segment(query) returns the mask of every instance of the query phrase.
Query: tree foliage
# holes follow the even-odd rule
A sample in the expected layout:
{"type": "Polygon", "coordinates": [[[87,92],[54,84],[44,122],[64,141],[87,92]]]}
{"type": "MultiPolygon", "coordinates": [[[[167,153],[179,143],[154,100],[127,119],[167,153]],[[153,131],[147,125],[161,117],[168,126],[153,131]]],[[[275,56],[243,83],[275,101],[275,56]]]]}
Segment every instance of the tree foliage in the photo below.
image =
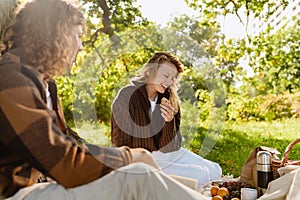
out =
{"type": "MultiPolygon", "coordinates": [[[[84,49],[77,57],[71,72],[61,77],[56,78],[67,119],[80,118],[86,120],[95,120],[109,123],[111,104],[118,90],[128,82],[155,51],[169,51],[179,57],[187,68],[181,78],[181,94],[183,100],[198,102],[198,106],[205,107],[202,111],[208,116],[212,107],[221,107],[228,99],[226,95],[230,96],[231,102],[239,102],[232,99],[237,95],[244,95],[245,98],[268,94],[292,93],[297,91],[300,85],[298,78],[300,73],[299,58],[299,20],[292,28],[284,28],[272,35],[268,30],[253,38],[233,39],[228,40],[220,31],[220,25],[217,21],[217,16],[224,16],[234,13],[247,28],[249,17],[258,17],[267,19],[276,9],[287,6],[287,0],[267,1],[249,1],[245,0],[211,1],[185,0],[189,5],[199,11],[199,15],[195,17],[184,15],[176,17],[162,28],[144,18],[135,0],[81,0],[80,4],[86,17],[87,32],[83,38],[84,49]],[[250,78],[243,67],[245,63],[253,70],[253,74],[250,78]],[[191,96],[196,97],[191,100],[191,96]]],[[[4,26],[13,22],[12,10],[3,3],[15,4],[19,1],[11,0],[1,2],[1,33],[4,26]],[[11,20],[5,21],[4,16],[11,20]]]]}
{"type": "Polygon", "coordinates": [[[205,15],[210,19],[219,16],[225,16],[229,14],[233,14],[237,16],[240,21],[245,27],[247,32],[249,22],[253,16],[255,18],[259,17],[266,20],[278,9],[281,7],[284,8],[288,5],[288,0],[277,0],[273,1],[265,0],[229,0],[225,1],[213,0],[185,0],[189,6],[197,10],[205,15]]]}
{"type": "Polygon", "coordinates": [[[97,40],[102,39],[98,36],[105,33],[112,42],[115,48],[119,48],[121,41],[117,34],[123,31],[130,27],[142,25],[146,25],[148,22],[142,15],[138,7],[134,5],[135,0],[82,0],[82,5],[86,13],[86,17],[89,28],[88,31],[88,39],[84,44],[94,47],[97,40]]]}
{"type": "MultiPolygon", "coordinates": [[[[109,122],[110,112],[110,107],[113,99],[119,89],[129,82],[129,79],[134,76],[141,67],[154,52],[159,50],[168,51],[178,56],[189,69],[189,78],[183,77],[182,81],[185,89],[190,88],[192,84],[193,90],[188,92],[181,90],[182,95],[188,97],[188,94],[196,92],[200,87],[204,88],[208,81],[204,80],[205,74],[198,71],[206,65],[198,62],[203,58],[208,58],[213,57],[207,51],[211,51],[211,54],[216,54],[218,37],[222,37],[219,32],[218,26],[212,27],[202,25],[199,20],[193,19],[186,16],[181,16],[176,18],[166,27],[162,29],[154,24],[150,23],[144,26],[132,26],[118,33],[118,37],[120,42],[119,48],[112,48],[114,45],[114,41],[106,39],[105,35],[100,35],[98,40],[94,41],[93,46],[86,45],[84,53],[77,58],[77,65],[73,67],[73,75],[78,77],[73,79],[75,88],[73,88],[76,98],[74,105],[79,108],[73,108],[73,113],[78,113],[79,117],[87,120],[95,117],[95,112],[98,119],[103,122],[109,122]],[[196,68],[199,68],[197,73],[196,68]]],[[[61,98],[70,98],[65,96],[61,98]]],[[[72,118],[72,116],[67,117],[72,118]]]]}
{"type": "Polygon", "coordinates": [[[165,31],[171,31],[176,34],[165,34],[165,39],[168,43],[168,47],[176,52],[177,51],[181,51],[182,57],[186,57],[190,58],[193,57],[198,59],[204,56],[211,58],[216,56],[217,50],[217,46],[220,40],[224,37],[220,30],[220,24],[215,21],[207,21],[207,19],[200,15],[197,17],[192,17],[185,15],[180,16],[176,17],[168,23],[168,25],[165,29],[165,31]],[[174,41],[174,36],[176,37],[177,41],[174,41]],[[192,53],[186,51],[194,51],[192,53]]]}
{"type": "Polygon", "coordinates": [[[300,72],[300,53],[299,44],[300,38],[299,34],[300,30],[300,20],[297,20],[294,25],[288,28],[280,29],[277,33],[272,35],[265,32],[253,38],[253,41],[251,45],[251,58],[249,64],[253,69],[256,75],[263,81],[265,85],[264,92],[277,94],[287,91],[292,93],[299,88],[300,84],[299,78],[300,72]]]}

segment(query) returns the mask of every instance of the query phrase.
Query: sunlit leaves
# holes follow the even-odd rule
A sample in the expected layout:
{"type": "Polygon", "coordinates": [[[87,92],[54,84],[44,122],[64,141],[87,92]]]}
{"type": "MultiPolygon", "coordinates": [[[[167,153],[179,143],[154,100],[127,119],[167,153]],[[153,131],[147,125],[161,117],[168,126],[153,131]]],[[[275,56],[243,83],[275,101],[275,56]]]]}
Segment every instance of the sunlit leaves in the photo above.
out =
{"type": "Polygon", "coordinates": [[[252,56],[249,63],[255,71],[257,75],[261,75],[262,77],[266,77],[267,82],[264,83],[269,87],[265,89],[267,89],[269,93],[281,93],[285,91],[293,92],[293,90],[298,89],[300,85],[299,77],[300,75],[300,53],[299,44],[300,38],[299,34],[300,28],[300,19],[295,24],[295,25],[289,28],[279,30],[276,34],[271,35],[267,33],[263,33],[253,39],[252,52],[252,56]]]}
{"type": "Polygon", "coordinates": [[[207,16],[207,18],[213,19],[217,16],[225,16],[229,14],[233,14],[237,16],[242,24],[244,24],[247,31],[249,21],[249,17],[252,16],[255,18],[259,17],[267,20],[269,16],[275,12],[275,11],[281,7],[284,8],[287,6],[288,2],[287,0],[277,0],[273,1],[265,0],[250,0],[252,1],[244,0],[226,0],[228,1],[220,0],[205,0],[201,1],[197,0],[186,0],[189,6],[197,10],[207,16]]]}

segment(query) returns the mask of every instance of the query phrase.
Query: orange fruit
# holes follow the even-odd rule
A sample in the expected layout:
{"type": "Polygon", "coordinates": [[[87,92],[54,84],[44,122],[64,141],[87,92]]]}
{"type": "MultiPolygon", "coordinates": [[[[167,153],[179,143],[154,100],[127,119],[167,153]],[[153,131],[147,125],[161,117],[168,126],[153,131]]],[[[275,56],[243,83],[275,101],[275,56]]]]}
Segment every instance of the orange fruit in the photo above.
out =
{"type": "Polygon", "coordinates": [[[212,186],[210,190],[211,196],[216,196],[218,193],[219,187],[217,186],[212,186]]]}
{"type": "Polygon", "coordinates": [[[223,200],[223,198],[221,196],[217,195],[213,197],[212,196],[212,200],[223,200]]]}
{"type": "Polygon", "coordinates": [[[229,197],[230,192],[229,191],[226,187],[223,187],[219,188],[219,189],[217,194],[222,197],[225,197],[223,196],[228,195],[229,197]]]}

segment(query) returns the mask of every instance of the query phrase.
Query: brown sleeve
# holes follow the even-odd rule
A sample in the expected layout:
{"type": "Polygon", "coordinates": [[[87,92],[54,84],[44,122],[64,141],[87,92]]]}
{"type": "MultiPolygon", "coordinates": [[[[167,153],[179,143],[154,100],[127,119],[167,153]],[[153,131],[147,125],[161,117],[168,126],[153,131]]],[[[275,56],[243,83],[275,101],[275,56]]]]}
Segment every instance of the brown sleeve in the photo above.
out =
{"type": "Polygon", "coordinates": [[[131,156],[129,147],[111,148],[101,148],[97,146],[87,145],[89,152],[84,152],[77,154],[79,148],[71,148],[64,158],[59,161],[50,171],[50,175],[61,184],[65,187],[72,187],[88,183],[116,169],[131,163],[131,156]]]}

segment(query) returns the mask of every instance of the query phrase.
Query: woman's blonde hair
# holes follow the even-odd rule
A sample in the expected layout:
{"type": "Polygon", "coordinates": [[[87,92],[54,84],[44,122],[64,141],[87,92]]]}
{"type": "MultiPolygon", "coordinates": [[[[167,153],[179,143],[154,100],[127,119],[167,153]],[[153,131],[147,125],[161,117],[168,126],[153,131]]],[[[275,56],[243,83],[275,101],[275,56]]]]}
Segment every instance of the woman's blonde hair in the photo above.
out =
{"type": "Polygon", "coordinates": [[[8,30],[7,36],[3,41],[12,49],[21,48],[24,52],[24,56],[21,57],[25,60],[26,64],[30,65],[36,68],[40,71],[47,74],[54,74],[59,73],[66,68],[70,67],[73,61],[71,57],[72,53],[78,49],[74,49],[74,34],[71,33],[75,31],[75,29],[73,29],[79,25],[83,25],[83,14],[73,5],[61,0],[36,0],[25,3],[22,9],[19,9],[16,14],[15,22],[8,30]]]}
{"type": "Polygon", "coordinates": [[[144,66],[142,69],[141,74],[136,77],[132,80],[139,82],[147,83],[149,79],[150,78],[155,76],[158,70],[162,63],[167,62],[174,64],[177,70],[177,74],[175,78],[176,78],[173,82],[168,89],[170,94],[170,95],[169,99],[176,112],[178,111],[179,103],[180,101],[178,95],[178,88],[179,86],[178,81],[179,73],[183,72],[184,67],[183,65],[177,57],[168,52],[157,52],[152,56],[144,66]]]}

